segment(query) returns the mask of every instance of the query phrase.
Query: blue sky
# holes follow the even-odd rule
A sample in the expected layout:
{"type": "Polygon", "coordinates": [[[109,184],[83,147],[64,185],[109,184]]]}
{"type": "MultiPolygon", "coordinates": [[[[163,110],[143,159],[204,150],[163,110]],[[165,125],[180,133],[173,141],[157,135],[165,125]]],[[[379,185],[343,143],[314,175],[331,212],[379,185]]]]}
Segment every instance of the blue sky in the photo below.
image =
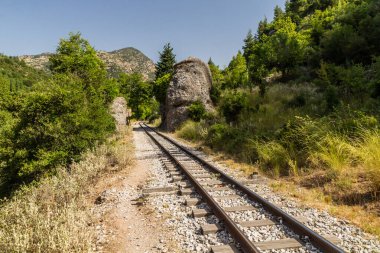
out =
{"type": "Polygon", "coordinates": [[[207,61],[210,56],[217,65],[225,66],[242,46],[243,40],[249,29],[256,31],[258,22],[265,17],[272,19],[274,6],[278,5],[283,7],[285,0],[0,0],[0,53],[8,55],[37,54],[43,52],[54,52],[61,37],[66,37],[69,32],[80,32],[96,49],[109,51],[131,46],[140,50],[154,61],[158,60],[158,53],[166,42],[171,42],[177,57],[178,61],[190,56],[195,56],[207,61]]]}

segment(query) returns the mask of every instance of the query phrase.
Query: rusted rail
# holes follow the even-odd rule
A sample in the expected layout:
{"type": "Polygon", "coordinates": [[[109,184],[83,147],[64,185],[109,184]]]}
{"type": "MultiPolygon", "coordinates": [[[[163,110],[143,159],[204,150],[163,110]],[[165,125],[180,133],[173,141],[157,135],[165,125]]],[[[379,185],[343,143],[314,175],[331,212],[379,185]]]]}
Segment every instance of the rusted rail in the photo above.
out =
{"type": "Polygon", "coordinates": [[[156,131],[144,123],[144,124],[139,123],[144,130],[151,138],[183,171],[197,191],[211,208],[215,214],[225,225],[227,229],[237,242],[239,242],[245,253],[260,252],[254,245],[237,226],[235,222],[227,215],[219,205],[197,181],[185,167],[150,133],[144,128],[147,128],[166,140],[200,163],[208,169],[216,173],[219,173],[224,181],[232,185],[237,189],[247,195],[247,197],[261,204],[265,210],[282,220],[282,223],[300,236],[300,238],[306,239],[311,242],[314,246],[327,253],[344,253],[344,250],[326,239],[303,224],[296,219],[245,186],[216,167],[195,154],[172,139],[156,131]]]}
{"type": "MultiPolygon", "coordinates": [[[[217,218],[223,222],[232,236],[236,241],[240,243],[245,252],[250,253],[258,253],[260,252],[238,227],[236,224],[226,213],[220,206],[193,176],[174,156],[172,156],[170,152],[160,143],[143,127],[145,131],[151,138],[156,144],[156,145],[160,147],[164,153],[170,157],[174,162],[184,173],[197,191],[202,197],[202,198],[212,209],[217,218]]],[[[153,131],[155,130],[149,128],[153,131]]]]}

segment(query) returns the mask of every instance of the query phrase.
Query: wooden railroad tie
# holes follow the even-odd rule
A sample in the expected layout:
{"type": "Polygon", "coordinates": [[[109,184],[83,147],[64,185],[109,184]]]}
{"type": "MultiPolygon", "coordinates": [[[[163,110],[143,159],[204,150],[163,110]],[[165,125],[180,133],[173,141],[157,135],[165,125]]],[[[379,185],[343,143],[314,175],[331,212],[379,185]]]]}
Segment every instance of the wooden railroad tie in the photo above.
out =
{"type": "MultiPolygon", "coordinates": [[[[281,224],[279,222],[268,219],[260,219],[262,220],[242,221],[238,221],[237,223],[242,226],[245,227],[257,227],[275,225],[281,224]]],[[[215,233],[223,229],[222,225],[216,224],[206,224],[201,227],[201,230],[204,235],[215,233]]],[[[308,219],[302,216],[299,216],[295,217],[298,221],[303,222],[303,223],[308,221],[308,219]]]]}
{"type": "MultiPolygon", "coordinates": [[[[247,211],[250,211],[255,210],[257,209],[253,206],[249,206],[251,205],[247,206],[241,206],[225,207],[222,209],[226,212],[247,211]]],[[[192,215],[194,218],[197,217],[205,217],[212,214],[212,211],[211,211],[204,209],[193,209],[192,211],[192,215]]]]}
{"type": "MultiPolygon", "coordinates": [[[[302,242],[299,240],[295,238],[286,238],[284,239],[268,241],[256,242],[252,243],[261,250],[271,250],[280,249],[299,248],[303,246],[302,242]]],[[[211,247],[211,252],[216,253],[234,253],[238,252],[236,246],[232,244],[228,245],[214,246],[211,247]]],[[[333,236],[325,235],[324,238],[335,244],[340,244],[341,240],[335,236],[333,236]]]]}
{"type": "Polygon", "coordinates": [[[146,194],[145,195],[149,194],[162,193],[166,193],[173,192],[173,193],[178,191],[178,188],[176,187],[159,187],[155,188],[146,188],[142,190],[142,194],[146,194]]]}
{"type": "MultiPolygon", "coordinates": [[[[187,198],[185,201],[187,206],[192,206],[197,205],[203,202],[201,199],[195,198],[187,198]]],[[[212,198],[220,200],[229,199],[236,199],[241,198],[241,196],[233,194],[229,195],[221,196],[215,196],[212,198]]]]}

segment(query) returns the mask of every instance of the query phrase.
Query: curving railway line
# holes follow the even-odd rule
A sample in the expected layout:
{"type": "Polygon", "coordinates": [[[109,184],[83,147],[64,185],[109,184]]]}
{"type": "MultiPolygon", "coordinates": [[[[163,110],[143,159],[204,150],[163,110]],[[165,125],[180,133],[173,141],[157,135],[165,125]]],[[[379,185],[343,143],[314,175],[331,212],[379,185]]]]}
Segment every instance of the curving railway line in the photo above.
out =
{"type": "Polygon", "coordinates": [[[344,252],[340,247],[336,245],[337,241],[333,237],[323,236],[315,232],[302,223],[302,217],[293,217],[274,204],[268,201],[250,189],[246,185],[255,183],[255,179],[244,182],[238,181],[191,151],[185,148],[172,139],[156,131],[145,124],[140,123],[140,126],[144,129],[146,133],[166,155],[169,162],[176,166],[169,166],[168,169],[174,180],[181,182],[181,194],[194,196],[186,200],[188,205],[198,205],[204,203],[204,209],[193,209],[193,217],[202,217],[213,214],[218,218],[217,222],[213,224],[208,224],[202,227],[203,233],[215,233],[223,229],[227,230],[234,240],[232,244],[220,246],[213,246],[210,251],[215,253],[230,252],[235,252],[256,253],[266,250],[276,250],[305,247],[305,245],[312,245],[323,252],[344,252]],[[255,242],[246,232],[246,227],[257,227],[274,224],[282,226],[290,237],[278,240],[255,242]],[[238,213],[246,210],[264,210],[266,218],[257,220],[242,218],[238,213]],[[241,205],[231,206],[225,206],[225,200],[233,199],[241,205]],[[223,190],[232,193],[227,195],[217,194],[223,190]]]}

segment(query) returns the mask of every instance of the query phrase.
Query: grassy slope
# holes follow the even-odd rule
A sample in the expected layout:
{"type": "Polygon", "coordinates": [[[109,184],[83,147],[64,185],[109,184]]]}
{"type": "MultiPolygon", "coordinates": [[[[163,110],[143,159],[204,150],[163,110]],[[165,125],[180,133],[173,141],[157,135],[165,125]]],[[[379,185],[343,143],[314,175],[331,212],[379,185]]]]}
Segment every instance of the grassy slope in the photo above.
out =
{"type": "Polygon", "coordinates": [[[64,168],[58,168],[55,176],[42,179],[36,184],[20,189],[10,200],[4,199],[0,205],[0,247],[3,252],[87,252],[92,251],[95,235],[95,229],[92,223],[90,209],[93,202],[89,203],[86,199],[94,185],[99,179],[107,173],[113,173],[118,170],[122,170],[132,163],[131,151],[132,147],[129,145],[130,131],[116,135],[108,140],[106,144],[98,147],[93,151],[83,155],[83,160],[70,166],[70,172],[64,168]]]}
{"type": "Polygon", "coordinates": [[[378,191],[380,184],[380,135],[376,118],[368,115],[358,114],[353,110],[345,108],[328,116],[319,114],[322,99],[312,85],[289,85],[279,84],[271,86],[265,99],[260,99],[256,93],[251,94],[249,104],[251,108],[259,108],[249,112],[243,112],[238,122],[231,127],[223,123],[215,124],[205,121],[199,123],[187,122],[176,133],[178,137],[206,146],[214,152],[222,153],[223,160],[233,158],[236,162],[229,162],[232,166],[243,170],[248,174],[259,168],[262,173],[280,180],[272,185],[275,190],[297,197],[301,200],[320,208],[325,208],[333,213],[350,220],[367,231],[380,236],[379,224],[380,220],[378,213],[380,202],[378,191]],[[306,100],[300,105],[295,103],[301,94],[306,100]],[[358,217],[357,213],[363,214],[358,217]]]}

